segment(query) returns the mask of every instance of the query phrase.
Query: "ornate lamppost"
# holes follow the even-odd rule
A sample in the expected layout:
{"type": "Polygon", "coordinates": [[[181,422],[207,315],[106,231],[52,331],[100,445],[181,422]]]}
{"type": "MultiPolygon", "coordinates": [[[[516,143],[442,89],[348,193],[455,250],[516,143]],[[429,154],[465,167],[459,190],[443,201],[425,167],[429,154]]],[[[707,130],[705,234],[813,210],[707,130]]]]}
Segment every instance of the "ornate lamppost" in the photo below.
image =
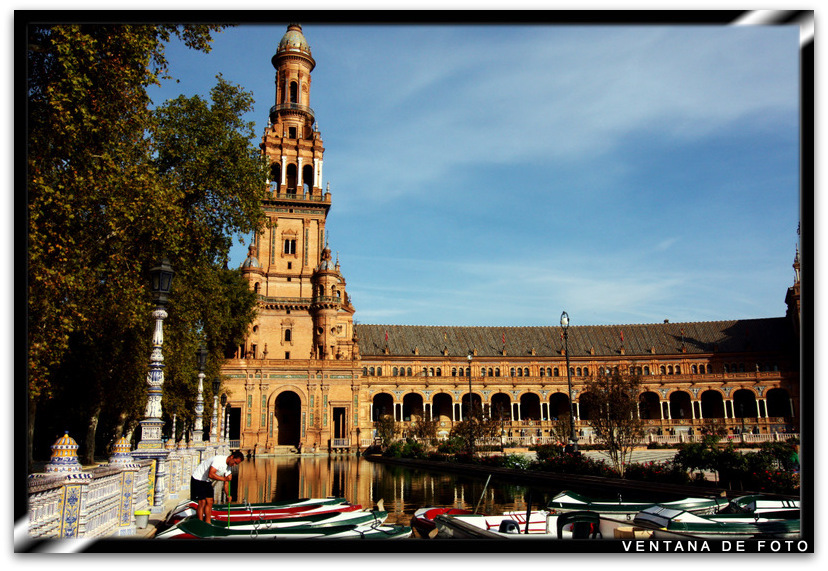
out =
{"type": "Polygon", "coordinates": [[[156,307],[153,313],[155,323],[147,382],[149,389],[148,399],[143,419],[140,423],[141,427],[141,439],[138,445],[138,449],[156,449],[163,448],[161,437],[163,424],[162,415],[162,387],[164,380],[163,371],[164,367],[162,350],[163,340],[163,321],[167,316],[166,307],[171,289],[174,272],[168,261],[165,257],[159,266],[155,267],[151,271],[151,286],[156,307]]]}
{"type": "Polygon", "coordinates": [[[152,459],[156,460],[155,471],[155,484],[152,505],[152,511],[161,510],[167,496],[166,483],[166,470],[167,458],[171,450],[166,450],[161,437],[164,423],[162,419],[162,394],[164,361],[162,352],[163,338],[163,320],[168,316],[165,308],[170,294],[174,271],[165,257],[160,265],[151,269],[151,289],[156,307],[153,313],[155,323],[147,382],[148,386],[148,398],[143,420],[140,421],[141,439],[132,455],[137,459],[152,459]]]}
{"type": "Polygon", "coordinates": [[[198,389],[195,409],[196,415],[193,441],[196,448],[201,448],[203,445],[203,413],[204,409],[203,388],[203,381],[205,377],[204,371],[206,366],[208,353],[203,343],[197,352],[197,357],[199,369],[198,380],[198,389]]]}
{"type": "Polygon", "coordinates": [[[221,432],[222,436],[221,440],[224,445],[228,445],[229,432],[228,429],[229,420],[228,399],[226,393],[222,393],[220,398],[223,421],[222,428],[221,432]]]}
{"type": "Polygon", "coordinates": [[[467,414],[468,444],[470,457],[472,457],[474,452],[474,439],[472,419],[472,393],[471,370],[471,365],[473,354],[471,350],[470,350],[467,357],[469,366],[467,370],[469,386],[469,394],[467,414]]]}
{"type": "Polygon", "coordinates": [[[567,381],[568,389],[570,429],[570,443],[573,451],[578,451],[578,441],[575,433],[574,418],[575,417],[572,391],[570,365],[570,358],[568,348],[568,337],[569,317],[566,311],[562,311],[560,322],[563,329],[563,333],[565,344],[564,350],[566,359],[567,381]]]}
{"type": "Polygon", "coordinates": [[[217,375],[212,382],[213,394],[213,407],[210,440],[211,445],[218,446],[218,415],[219,399],[218,394],[220,387],[220,377],[217,375]]]}

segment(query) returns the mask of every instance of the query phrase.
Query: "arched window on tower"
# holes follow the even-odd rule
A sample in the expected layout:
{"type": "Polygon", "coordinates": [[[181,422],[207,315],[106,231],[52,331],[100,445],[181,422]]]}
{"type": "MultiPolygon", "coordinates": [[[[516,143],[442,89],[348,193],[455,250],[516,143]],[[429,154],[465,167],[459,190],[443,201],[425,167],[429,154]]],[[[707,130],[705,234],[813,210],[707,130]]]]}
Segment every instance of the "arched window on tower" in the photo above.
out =
{"type": "Polygon", "coordinates": [[[298,103],[298,83],[294,81],[290,83],[289,90],[290,101],[289,102],[293,104],[298,103]]]}
{"type": "Polygon", "coordinates": [[[305,165],[302,170],[302,176],[303,192],[308,195],[311,191],[314,183],[314,170],[312,165],[305,165]]]}
{"type": "Polygon", "coordinates": [[[292,333],[291,329],[285,329],[284,338],[285,341],[287,342],[291,342],[292,340],[292,333]]]}

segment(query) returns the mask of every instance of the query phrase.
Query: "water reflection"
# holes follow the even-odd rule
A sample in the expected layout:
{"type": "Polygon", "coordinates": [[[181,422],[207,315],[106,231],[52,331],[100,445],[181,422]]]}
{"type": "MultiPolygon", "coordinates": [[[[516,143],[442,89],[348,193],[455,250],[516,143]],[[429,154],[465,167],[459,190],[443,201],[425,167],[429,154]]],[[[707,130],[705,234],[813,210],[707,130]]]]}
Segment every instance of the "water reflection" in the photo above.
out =
{"type": "Polygon", "coordinates": [[[239,476],[231,493],[236,500],[254,503],[312,497],[340,496],[364,507],[374,507],[382,498],[385,510],[389,513],[388,523],[407,524],[416,509],[429,505],[478,510],[482,513],[498,513],[504,511],[522,511],[527,509],[527,499],[531,499],[533,508],[543,504],[558,491],[529,488],[492,479],[487,488],[485,479],[445,473],[431,472],[372,462],[354,456],[306,456],[302,457],[249,458],[239,466],[239,476]]]}

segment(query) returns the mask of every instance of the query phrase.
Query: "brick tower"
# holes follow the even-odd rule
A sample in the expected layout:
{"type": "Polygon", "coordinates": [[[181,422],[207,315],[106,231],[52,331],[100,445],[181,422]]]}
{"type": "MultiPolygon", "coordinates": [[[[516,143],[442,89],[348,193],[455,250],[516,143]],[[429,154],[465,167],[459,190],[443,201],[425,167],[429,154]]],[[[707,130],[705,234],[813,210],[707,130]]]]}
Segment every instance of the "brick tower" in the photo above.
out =
{"type": "Polygon", "coordinates": [[[326,445],[331,438],[347,438],[351,425],[344,420],[353,416],[332,408],[331,403],[341,401],[352,407],[351,389],[352,363],[359,351],[355,350],[352,308],[338,261],[333,260],[326,241],[325,224],[331,204],[329,185],[322,185],[324,147],[310,103],[311,73],[316,65],[300,25],[290,24],[271,61],[275,69],[275,103],[269,111],[269,123],[260,145],[270,164],[269,198],[263,203],[268,219],[265,229],[255,236],[241,270],[259,297],[258,315],[234,362],[241,367],[226,367],[231,406],[240,408],[241,446],[270,449],[275,446],[326,445]],[[342,396],[337,396],[337,385],[344,384],[342,396]],[[342,384],[327,379],[348,379],[342,384]]]}

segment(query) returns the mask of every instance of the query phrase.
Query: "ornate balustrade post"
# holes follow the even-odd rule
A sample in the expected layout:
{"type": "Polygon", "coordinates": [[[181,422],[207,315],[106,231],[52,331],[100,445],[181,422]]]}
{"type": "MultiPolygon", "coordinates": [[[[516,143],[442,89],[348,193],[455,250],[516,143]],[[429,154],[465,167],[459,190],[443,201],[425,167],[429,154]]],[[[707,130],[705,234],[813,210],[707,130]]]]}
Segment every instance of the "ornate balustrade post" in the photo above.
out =
{"type": "Polygon", "coordinates": [[[162,414],[162,394],[164,361],[162,352],[163,338],[163,320],[168,316],[165,308],[168,298],[174,273],[166,257],[159,266],[151,270],[152,278],[152,289],[157,307],[153,312],[155,324],[147,383],[150,388],[144,418],[140,423],[141,429],[141,439],[133,456],[142,459],[151,459],[156,461],[156,472],[154,478],[154,489],[152,511],[160,511],[167,496],[166,484],[168,452],[161,437],[163,425],[162,414]]]}
{"type": "Polygon", "coordinates": [[[86,532],[86,518],[85,514],[89,485],[92,481],[92,474],[83,472],[77,456],[78,445],[67,433],[52,446],[52,456],[43,474],[33,474],[29,476],[30,497],[33,491],[51,489],[52,493],[44,495],[43,502],[50,505],[40,506],[38,502],[30,502],[30,533],[33,537],[74,538],[84,537],[86,532]],[[38,511],[42,506],[47,513],[42,513],[38,511]]]}
{"type": "Polygon", "coordinates": [[[134,535],[136,530],[134,516],[136,509],[135,499],[136,491],[136,478],[140,468],[130,453],[130,445],[128,440],[123,437],[114,444],[112,456],[108,459],[110,466],[121,468],[120,497],[117,518],[117,536],[134,535]]]}

